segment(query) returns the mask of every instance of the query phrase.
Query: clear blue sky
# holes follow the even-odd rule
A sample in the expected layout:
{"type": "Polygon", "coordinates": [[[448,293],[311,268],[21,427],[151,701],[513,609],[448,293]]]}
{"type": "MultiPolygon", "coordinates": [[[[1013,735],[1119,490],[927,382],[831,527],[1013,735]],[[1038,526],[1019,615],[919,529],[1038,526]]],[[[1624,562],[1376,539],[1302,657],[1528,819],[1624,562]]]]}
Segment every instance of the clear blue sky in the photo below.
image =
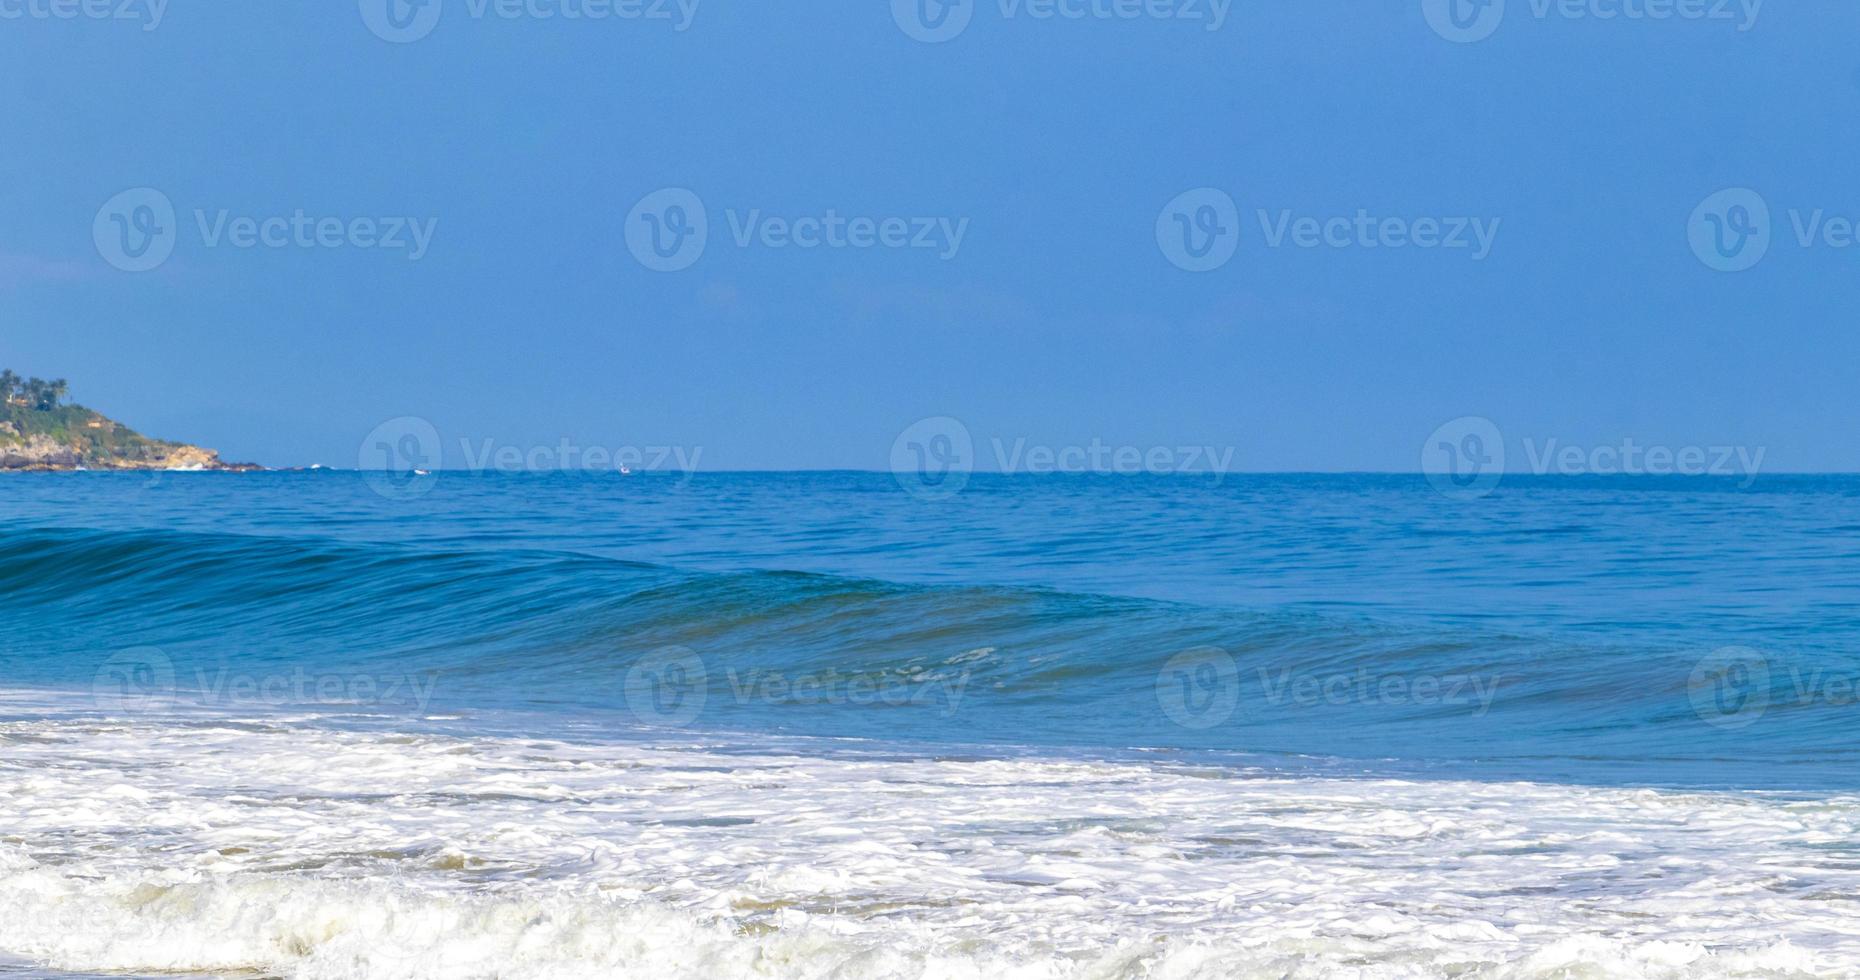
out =
{"type": "Polygon", "coordinates": [[[44,0],[0,0],[0,79],[7,134],[0,149],[0,367],[70,379],[77,398],[145,429],[271,464],[351,463],[365,434],[394,415],[430,418],[449,443],[703,446],[705,468],[883,468],[898,432],[924,416],[961,417],[979,441],[1234,446],[1239,470],[1413,469],[1427,433],[1455,416],[1490,416],[1510,440],[1764,446],[1769,469],[1860,471],[1860,247],[1799,246],[1788,214],[1860,217],[1860,6],[1826,2],[1728,3],[1729,20],[1578,18],[1515,0],[1487,39],[1456,44],[1432,28],[1422,2],[1234,2],[1217,31],[1200,21],[1041,18],[985,0],[953,40],[916,41],[886,1],[774,3],[703,0],[683,31],[662,20],[474,16],[477,0],[447,0],[428,36],[403,44],[377,38],[356,3],[166,5],[159,23],[50,17],[44,0]],[[738,247],[732,219],[826,215],[940,218],[965,225],[958,250],[738,247]],[[195,215],[293,216],[436,220],[428,251],[210,245],[195,215]],[[1258,213],[1499,222],[1490,250],[1270,246],[1258,213]],[[1710,269],[1688,245],[1688,220],[1709,194],[1743,186],[1760,192],[1774,223],[1768,254],[1746,272],[1710,269]],[[142,185],[159,189],[177,209],[174,254],[150,272],[125,273],[103,259],[92,228],[106,200],[142,185]],[[1208,186],[1230,195],[1240,224],[1234,257],[1211,272],[1178,269],[1158,246],[1158,214],[1179,194],[1208,186]],[[708,211],[706,250],[683,271],[648,270],[627,248],[629,214],[649,193],[689,188],[708,211]]]}

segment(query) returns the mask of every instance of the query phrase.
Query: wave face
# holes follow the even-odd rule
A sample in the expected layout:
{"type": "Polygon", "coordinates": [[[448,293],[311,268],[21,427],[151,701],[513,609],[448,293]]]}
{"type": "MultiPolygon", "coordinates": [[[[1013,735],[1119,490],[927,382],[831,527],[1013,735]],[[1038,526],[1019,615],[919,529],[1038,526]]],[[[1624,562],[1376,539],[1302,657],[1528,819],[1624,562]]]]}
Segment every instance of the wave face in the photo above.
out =
{"type": "Polygon", "coordinates": [[[972,502],[924,504],[870,475],[666,480],[447,477],[430,497],[407,503],[375,496],[353,475],[50,479],[5,488],[12,517],[0,539],[4,674],[12,684],[90,692],[101,711],[195,708],[335,710],[388,717],[521,717],[538,730],[760,732],[979,745],[1230,752],[1307,765],[1326,760],[1388,772],[1663,785],[1844,789],[1860,784],[1851,718],[1860,700],[1860,605],[1850,585],[1860,512],[1856,481],[1796,481],[1762,493],[1705,485],[1549,485],[1468,504],[1392,478],[1273,478],[1235,487],[1167,481],[1146,495],[1121,482],[982,480],[972,502]]]}

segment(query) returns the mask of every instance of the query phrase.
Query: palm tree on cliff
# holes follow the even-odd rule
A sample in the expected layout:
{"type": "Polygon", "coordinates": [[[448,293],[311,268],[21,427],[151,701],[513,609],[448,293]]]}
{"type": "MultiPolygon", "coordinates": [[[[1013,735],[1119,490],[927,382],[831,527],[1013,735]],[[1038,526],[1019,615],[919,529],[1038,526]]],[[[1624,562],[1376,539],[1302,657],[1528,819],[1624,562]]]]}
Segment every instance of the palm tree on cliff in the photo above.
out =
{"type": "Polygon", "coordinates": [[[48,385],[44,380],[36,377],[32,377],[26,380],[24,392],[28,405],[36,410],[45,411],[50,407],[47,403],[48,385]]]}
{"type": "Polygon", "coordinates": [[[48,390],[52,407],[56,407],[68,394],[69,387],[67,379],[56,379],[49,383],[48,390]]]}
{"type": "Polygon", "coordinates": [[[9,369],[0,371],[0,405],[9,402],[14,396],[21,380],[16,373],[9,369]]]}

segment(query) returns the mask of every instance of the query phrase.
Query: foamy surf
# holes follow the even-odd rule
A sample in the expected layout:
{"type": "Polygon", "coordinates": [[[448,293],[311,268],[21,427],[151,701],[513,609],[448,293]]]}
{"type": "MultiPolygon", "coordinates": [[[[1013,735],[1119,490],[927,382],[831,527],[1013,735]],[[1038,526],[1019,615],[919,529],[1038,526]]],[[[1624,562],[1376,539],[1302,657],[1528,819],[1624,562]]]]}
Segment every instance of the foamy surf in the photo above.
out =
{"type": "Polygon", "coordinates": [[[1860,800],[1543,785],[1296,777],[1223,768],[1054,758],[914,759],[843,752],[795,753],[729,741],[666,745],[333,730],[311,724],[173,718],[112,722],[66,717],[1,725],[0,791],[14,804],[0,814],[0,950],[66,971],[240,972],[301,978],[622,977],[1356,977],[1838,977],[1860,971],[1860,856],[1855,845],[1860,800]]]}

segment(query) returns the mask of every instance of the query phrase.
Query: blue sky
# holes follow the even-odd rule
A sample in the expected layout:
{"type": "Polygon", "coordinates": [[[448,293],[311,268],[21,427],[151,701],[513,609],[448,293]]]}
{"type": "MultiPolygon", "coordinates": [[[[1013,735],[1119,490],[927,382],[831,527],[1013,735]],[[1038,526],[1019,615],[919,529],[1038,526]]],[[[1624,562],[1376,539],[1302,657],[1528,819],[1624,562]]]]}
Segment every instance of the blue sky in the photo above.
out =
{"type": "Polygon", "coordinates": [[[1232,3],[1214,30],[1212,0],[1069,0],[1067,18],[1022,0],[983,0],[953,38],[928,44],[908,2],[664,4],[670,19],[634,19],[625,3],[535,0],[530,9],[449,0],[403,44],[376,36],[369,1],[279,5],[130,4],[127,19],[56,15],[54,0],[0,0],[0,89],[9,136],[0,146],[0,366],[71,380],[77,398],[154,433],[271,464],[352,463],[371,428],[399,415],[430,419],[455,465],[459,444],[701,447],[704,468],[884,468],[898,433],[925,416],[958,417],[979,442],[1233,447],[1236,470],[1413,470],[1430,431],[1461,415],[1492,418],[1509,442],[1763,447],[1768,469],[1860,471],[1860,396],[1855,395],[1860,254],[1839,222],[1859,217],[1860,9],[1845,3],[1667,2],[1703,16],[1613,16],[1620,0],[1510,0],[1501,12],[1461,11],[1479,40],[1451,40],[1429,23],[1430,2],[1232,3]],[[1702,201],[1735,187],[1751,189],[1769,212],[1761,260],[1738,272],[1714,267],[1689,244],[1702,201]],[[106,201],[147,186],[173,205],[172,254],[149,271],[125,272],[108,261],[106,201]],[[709,226],[701,253],[675,272],[649,268],[628,244],[658,211],[635,208],[668,187],[690,192],[709,226]],[[1165,206],[1205,187],[1233,201],[1231,220],[1188,197],[1183,221],[1215,214],[1233,253],[1206,272],[1171,263],[1165,206]],[[237,219],[290,219],[302,211],[311,244],[274,224],[276,246],[238,247],[237,219]],[[841,243],[800,249],[780,223],[841,220],[841,243]],[[1489,248],[1418,247],[1457,222],[1490,231],[1489,248]],[[431,233],[423,254],[377,242],[401,218],[431,233]]]}

